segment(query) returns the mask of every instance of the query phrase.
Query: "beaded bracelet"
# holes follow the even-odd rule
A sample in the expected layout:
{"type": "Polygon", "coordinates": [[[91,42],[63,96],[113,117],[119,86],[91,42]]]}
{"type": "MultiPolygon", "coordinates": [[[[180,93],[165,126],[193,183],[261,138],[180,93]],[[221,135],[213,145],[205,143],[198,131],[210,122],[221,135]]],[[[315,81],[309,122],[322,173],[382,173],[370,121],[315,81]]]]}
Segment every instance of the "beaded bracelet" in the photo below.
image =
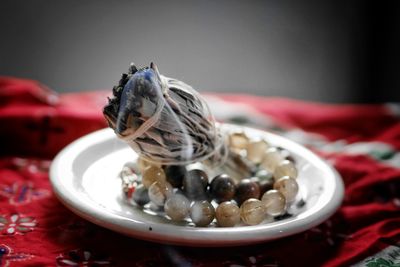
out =
{"type": "Polygon", "coordinates": [[[233,151],[255,164],[257,168],[254,177],[243,179],[237,182],[224,172],[209,180],[207,173],[201,169],[193,169],[189,170],[184,166],[177,165],[169,166],[163,166],[151,163],[139,158],[136,164],[132,162],[125,164],[120,174],[124,196],[129,203],[147,209],[163,209],[166,217],[175,222],[188,221],[198,226],[208,226],[216,219],[217,225],[224,227],[232,227],[242,222],[247,225],[256,225],[260,223],[268,216],[277,217],[285,214],[295,199],[299,190],[298,184],[296,180],[298,173],[293,159],[278,148],[269,146],[264,140],[251,140],[243,132],[229,134],[229,148],[233,151]]]}

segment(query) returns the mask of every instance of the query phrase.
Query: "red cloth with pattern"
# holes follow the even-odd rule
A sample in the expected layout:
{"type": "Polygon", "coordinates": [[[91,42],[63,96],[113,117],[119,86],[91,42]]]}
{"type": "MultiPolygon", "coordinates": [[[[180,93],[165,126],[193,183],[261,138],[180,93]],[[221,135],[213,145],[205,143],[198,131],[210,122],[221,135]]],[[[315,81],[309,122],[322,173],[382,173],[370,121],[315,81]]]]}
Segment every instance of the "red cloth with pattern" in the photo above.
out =
{"type": "MultiPolygon", "coordinates": [[[[52,159],[58,151],[76,138],[107,126],[100,110],[106,102],[107,92],[103,91],[57,95],[38,82],[13,78],[2,77],[0,83],[0,266],[212,266],[347,266],[361,262],[366,266],[392,266],[400,260],[399,254],[378,254],[388,248],[398,248],[400,240],[400,155],[400,120],[393,105],[336,105],[320,104],[280,98],[265,98],[246,95],[231,95],[211,94],[212,99],[228,104],[238,103],[247,110],[239,120],[252,123],[254,116],[261,118],[260,126],[271,127],[281,133],[300,132],[305,144],[334,164],[342,176],[346,187],[345,200],[340,209],[327,221],[308,231],[274,241],[251,246],[227,248],[195,248],[164,245],[133,239],[97,226],[74,215],[57,200],[52,192],[48,178],[48,169],[52,159]],[[353,148],[355,144],[367,148],[359,151],[353,148]],[[311,141],[315,137],[324,144],[311,141]],[[338,149],[326,149],[334,146],[338,149]]],[[[224,118],[229,121],[238,121],[238,117],[224,118]]]]}

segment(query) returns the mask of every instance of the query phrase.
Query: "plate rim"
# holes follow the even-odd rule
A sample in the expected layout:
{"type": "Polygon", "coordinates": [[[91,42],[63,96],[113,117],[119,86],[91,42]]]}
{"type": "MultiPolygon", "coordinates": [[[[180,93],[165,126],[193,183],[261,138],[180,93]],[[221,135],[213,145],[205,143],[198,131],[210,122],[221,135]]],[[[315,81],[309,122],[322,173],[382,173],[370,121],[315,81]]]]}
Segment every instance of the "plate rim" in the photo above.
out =
{"type": "MultiPolygon", "coordinates": [[[[267,131],[244,126],[229,124],[222,124],[226,127],[255,131],[272,136],[276,139],[284,140],[292,146],[318,161],[318,164],[330,171],[335,186],[330,200],[316,212],[304,217],[302,212],[297,216],[296,227],[284,221],[276,221],[271,223],[252,226],[234,227],[224,228],[220,227],[214,228],[192,227],[152,222],[143,222],[130,219],[106,210],[99,205],[95,206],[91,205],[87,202],[80,202],[78,197],[74,197],[64,190],[58,175],[67,163],[65,159],[72,155],[77,155],[86,148],[99,142],[114,139],[119,141],[111,129],[107,128],[96,131],[77,139],[61,150],[53,160],[50,167],[49,176],[53,191],[62,204],[79,216],[95,224],[132,237],[149,241],[178,245],[203,246],[233,246],[265,242],[302,232],[318,225],[330,217],[340,206],[344,197],[344,185],[340,175],[335,169],[309,149],[289,139],[267,131]],[[210,233],[225,237],[223,239],[209,238],[210,233]]],[[[62,175],[69,175],[69,179],[74,179],[74,174],[70,172],[62,175]]],[[[68,161],[73,162],[73,157],[68,161]]]]}

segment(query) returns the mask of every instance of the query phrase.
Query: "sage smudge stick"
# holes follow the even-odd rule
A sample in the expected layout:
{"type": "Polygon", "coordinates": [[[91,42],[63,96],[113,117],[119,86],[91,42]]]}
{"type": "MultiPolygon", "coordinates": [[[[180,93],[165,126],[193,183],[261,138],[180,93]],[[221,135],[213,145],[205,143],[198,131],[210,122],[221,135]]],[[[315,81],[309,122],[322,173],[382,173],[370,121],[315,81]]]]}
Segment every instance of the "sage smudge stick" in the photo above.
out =
{"type": "Polygon", "coordinates": [[[109,100],[103,111],[105,117],[110,127],[114,129],[117,136],[128,143],[140,156],[149,161],[166,165],[189,164],[194,162],[207,160],[216,163],[222,163],[227,155],[224,139],[215,123],[207,105],[198,93],[190,86],[178,80],[160,75],[157,66],[151,62],[150,67],[139,69],[132,63],[127,74],[123,74],[118,85],[113,87],[113,95],[109,100]]]}

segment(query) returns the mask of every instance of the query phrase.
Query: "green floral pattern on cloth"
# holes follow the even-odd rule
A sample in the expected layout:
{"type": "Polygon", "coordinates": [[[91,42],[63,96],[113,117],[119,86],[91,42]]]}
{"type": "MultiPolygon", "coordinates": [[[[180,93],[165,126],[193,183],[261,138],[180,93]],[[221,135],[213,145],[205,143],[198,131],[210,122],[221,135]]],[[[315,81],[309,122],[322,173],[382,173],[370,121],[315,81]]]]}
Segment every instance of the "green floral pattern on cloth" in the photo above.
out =
{"type": "Polygon", "coordinates": [[[353,265],[353,267],[400,267],[400,246],[389,246],[376,254],[375,256],[369,257],[357,264],[353,265]]]}

